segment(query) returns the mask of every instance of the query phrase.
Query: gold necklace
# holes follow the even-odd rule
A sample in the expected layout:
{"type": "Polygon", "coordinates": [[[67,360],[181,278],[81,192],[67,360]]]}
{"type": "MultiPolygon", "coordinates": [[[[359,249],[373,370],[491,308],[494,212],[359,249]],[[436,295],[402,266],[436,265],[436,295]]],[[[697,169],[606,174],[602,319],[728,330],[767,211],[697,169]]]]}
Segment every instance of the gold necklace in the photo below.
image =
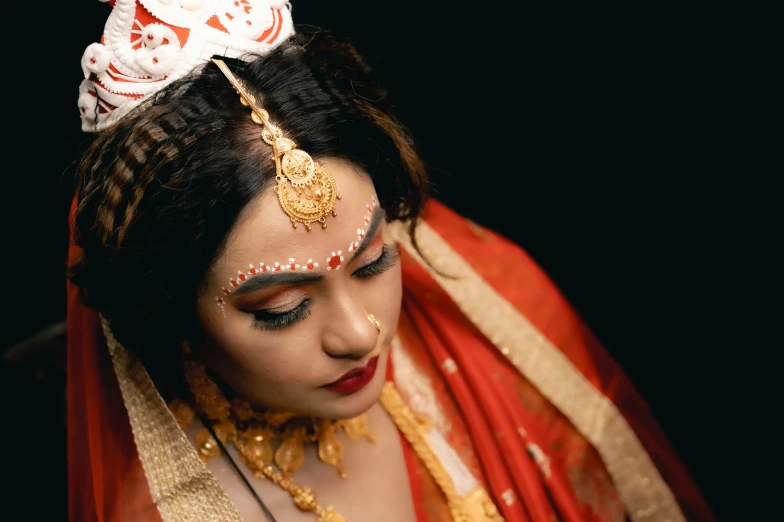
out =
{"type": "MultiPolygon", "coordinates": [[[[287,479],[304,463],[304,444],[317,443],[319,459],[335,468],[340,476],[345,478],[341,463],[343,454],[343,446],[335,433],[342,429],[351,440],[367,439],[375,444],[375,439],[369,432],[366,415],[361,415],[351,419],[333,421],[314,417],[302,417],[291,413],[255,408],[247,400],[236,398],[229,401],[218,386],[211,378],[202,362],[187,357],[182,362],[185,377],[192,395],[194,407],[210,421],[217,437],[224,444],[233,443],[246,461],[255,471],[263,469],[274,461],[287,479]],[[280,446],[273,452],[271,442],[280,439],[280,446]]],[[[205,427],[197,436],[197,447],[204,462],[221,453],[220,448],[205,427]]],[[[182,401],[175,401],[170,407],[181,426],[188,426],[195,415],[190,407],[182,401]]]]}
{"type": "MultiPolygon", "coordinates": [[[[196,406],[212,423],[215,434],[223,444],[232,443],[255,476],[271,481],[289,493],[298,509],[316,514],[318,522],[348,522],[331,506],[323,507],[317,501],[312,489],[294,482],[291,477],[304,461],[304,443],[318,443],[319,459],[336,468],[341,477],[346,478],[341,466],[343,447],[335,432],[342,429],[351,440],[367,439],[376,443],[369,431],[366,414],[351,419],[334,421],[324,419],[296,417],[294,414],[256,410],[246,401],[235,399],[229,402],[209,376],[203,364],[190,358],[183,362],[186,377],[196,406]],[[270,441],[281,439],[281,445],[273,453],[270,441]],[[271,465],[273,461],[282,472],[276,471],[271,465]]],[[[387,381],[382,390],[380,402],[414,450],[444,494],[454,522],[503,522],[501,515],[484,488],[478,487],[466,496],[459,496],[448,472],[428,441],[431,423],[416,416],[407,406],[393,384],[387,381]]],[[[204,462],[221,454],[221,449],[208,429],[204,428],[197,434],[196,441],[200,456],[204,462]]],[[[168,405],[181,426],[184,430],[194,418],[194,411],[186,402],[176,400],[168,405]]]]}
{"type": "MultiPolygon", "coordinates": [[[[270,443],[274,438],[274,431],[268,428],[252,427],[241,432],[230,428],[224,423],[214,427],[216,436],[223,444],[231,442],[237,449],[245,463],[256,477],[268,479],[288,492],[297,507],[303,511],[314,511],[319,522],[346,522],[346,520],[330,506],[323,508],[316,500],[314,492],[310,488],[299,485],[290,478],[293,471],[301,465],[304,459],[303,442],[312,440],[303,436],[303,431],[296,431],[294,436],[283,436],[281,445],[273,455],[270,443]],[[284,473],[276,471],[271,465],[272,460],[284,473]]],[[[342,446],[334,434],[335,426],[339,423],[349,437],[353,439],[373,437],[367,432],[366,418],[364,414],[358,417],[344,421],[324,421],[322,436],[317,439],[319,443],[318,453],[321,460],[335,467],[344,479],[345,475],[340,467],[342,456],[342,446]]],[[[200,456],[204,462],[221,454],[220,446],[206,427],[196,435],[196,442],[200,456]]],[[[194,417],[193,410],[183,401],[174,401],[169,405],[182,428],[185,428],[194,417]]]]}

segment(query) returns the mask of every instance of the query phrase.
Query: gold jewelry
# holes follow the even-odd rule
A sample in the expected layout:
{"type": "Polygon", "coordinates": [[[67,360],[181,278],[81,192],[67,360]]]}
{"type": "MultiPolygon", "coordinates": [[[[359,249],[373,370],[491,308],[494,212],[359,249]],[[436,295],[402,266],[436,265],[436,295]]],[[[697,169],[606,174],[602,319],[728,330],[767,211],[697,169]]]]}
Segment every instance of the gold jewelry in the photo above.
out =
{"type": "Polygon", "coordinates": [[[320,222],[323,228],[327,228],[326,219],[327,214],[337,215],[334,205],[336,199],[341,199],[341,195],[337,190],[333,176],[323,165],[316,161],[306,152],[297,148],[294,141],[283,136],[282,131],[270,122],[268,112],[256,104],[255,97],[248,93],[222,60],[212,59],[232,84],[240,96],[242,104],[251,108],[251,119],[262,126],[261,138],[272,147],[276,170],[276,191],[281,207],[289,217],[294,228],[301,222],[309,232],[313,222],[320,222]]]}
{"type": "Polygon", "coordinates": [[[379,333],[380,333],[381,329],[381,326],[379,321],[375,318],[373,314],[367,313],[366,314],[368,319],[374,326],[379,333]]]}
{"type": "MultiPolygon", "coordinates": [[[[246,400],[235,398],[231,401],[226,398],[218,386],[209,376],[203,363],[191,357],[189,348],[185,345],[183,351],[185,357],[182,362],[186,380],[192,393],[195,409],[204,414],[212,424],[217,438],[224,444],[232,443],[256,477],[269,479],[289,492],[296,506],[303,511],[313,511],[318,517],[318,522],[347,522],[330,506],[324,508],[318,504],[311,489],[297,484],[291,478],[293,474],[304,462],[304,444],[317,442],[319,459],[337,470],[341,477],[346,478],[342,468],[343,446],[335,433],[342,428],[350,440],[368,439],[371,443],[377,442],[369,431],[366,414],[350,419],[333,421],[311,417],[298,417],[291,413],[266,410],[255,408],[246,400]],[[271,442],[278,438],[281,442],[277,450],[273,451],[271,442]],[[271,465],[273,461],[282,472],[276,471],[271,465]]],[[[219,445],[208,429],[204,428],[197,434],[196,439],[199,455],[203,462],[222,453],[219,445]]],[[[192,409],[180,400],[174,400],[169,405],[182,429],[186,428],[194,416],[192,409]]]]}
{"type": "MultiPolygon", "coordinates": [[[[291,475],[304,461],[303,443],[318,442],[318,455],[321,460],[333,466],[345,478],[340,465],[344,448],[335,435],[335,431],[342,428],[351,440],[366,438],[375,443],[368,429],[367,418],[364,414],[352,419],[335,421],[297,417],[292,414],[254,409],[247,401],[236,399],[229,402],[208,374],[202,362],[186,357],[183,362],[187,381],[192,391],[196,407],[212,421],[215,434],[222,443],[232,442],[256,477],[270,480],[288,492],[299,510],[315,513],[318,522],[348,522],[331,506],[323,507],[318,502],[312,489],[293,482],[291,475]],[[283,442],[274,453],[269,442],[280,437],[283,442]],[[274,461],[281,471],[276,471],[270,464],[274,461]]],[[[479,486],[465,496],[459,495],[448,472],[428,441],[428,434],[432,426],[429,420],[420,418],[409,409],[392,383],[388,382],[383,387],[380,402],[412,447],[446,497],[452,518],[457,522],[504,522],[503,518],[485,489],[479,486]]],[[[202,462],[221,454],[220,446],[206,428],[197,433],[196,440],[202,462]]],[[[187,403],[175,399],[169,405],[183,430],[194,416],[187,403]]],[[[189,356],[190,350],[185,346],[184,354],[189,356]]],[[[378,323],[370,313],[367,318],[378,323]]]]}
{"type": "Polygon", "coordinates": [[[309,488],[301,486],[292,481],[274,470],[271,466],[266,466],[259,471],[254,471],[254,475],[260,478],[267,478],[287,491],[291,496],[296,506],[303,511],[313,511],[318,517],[318,522],[348,522],[340,514],[336,512],[332,506],[324,508],[317,503],[314,492],[309,488]]]}

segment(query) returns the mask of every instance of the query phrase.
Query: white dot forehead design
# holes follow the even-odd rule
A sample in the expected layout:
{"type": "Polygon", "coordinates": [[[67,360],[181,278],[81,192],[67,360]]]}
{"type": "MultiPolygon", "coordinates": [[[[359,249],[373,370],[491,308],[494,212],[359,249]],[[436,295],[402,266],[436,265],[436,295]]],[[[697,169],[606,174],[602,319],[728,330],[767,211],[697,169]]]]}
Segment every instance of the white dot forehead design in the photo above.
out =
{"type": "MultiPolygon", "coordinates": [[[[296,259],[290,257],[286,263],[276,261],[269,265],[262,261],[256,266],[250,263],[248,270],[238,270],[236,276],[229,278],[229,284],[222,288],[222,294],[215,297],[216,303],[221,309],[225,316],[226,297],[248,280],[261,273],[268,272],[295,271],[308,271],[319,268],[319,263],[310,258],[305,263],[297,263],[296,259]]],[[[345,260],[342,249],[330,253],[326,258],[327,270],[339,270],[345,260]]],[[[359,228],[356,230],[357,237],[349,243],[348,252],[355,252],[366,235],[366,228],[359,228]]],[[[366,210],[363,216],[363,222],[365,227],[370,224],[373,211],[378,204],[373,194],[370,203],[366,204],[366,210]]]]}

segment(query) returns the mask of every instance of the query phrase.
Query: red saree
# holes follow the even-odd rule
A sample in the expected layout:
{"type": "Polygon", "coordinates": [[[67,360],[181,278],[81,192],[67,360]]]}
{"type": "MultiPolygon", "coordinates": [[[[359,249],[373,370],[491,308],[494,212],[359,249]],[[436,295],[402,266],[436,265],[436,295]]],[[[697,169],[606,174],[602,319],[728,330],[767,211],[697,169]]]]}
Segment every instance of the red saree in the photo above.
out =
{"type": "MultiPolygon", "coordinates": [[[[478,295],[440,279],[407,248],[402,249],[404,300],[398,334],[400,349],[393,353],[395,374],[404,367],[429,383],[444,427],[443,435],[491,495],[507,522],[564,520],[569,521],[666,520],[713,521],[712,513],[637,392],[547,277],[520,248],[501,237],[467,221],[439,203],[431,201],[424,223],[441,238],[431,243],[426,234],[421,247],[428,259],[447,274],[464,259],[483,287],[478,295]],[[517,342],[524,337],[538,350],[535,365],[516,353],[517,342]],[[495,317],[524,317],[495,324],[499,332],[485,328],[495,317]],[[595,408],[597,415],[580,416],[579,411],[595,408]],[[517,320],[527,321],[525,329],[515,329],[517,320]],[[486,303],[477,298],[472,305],[472,296],[488,296],[486,303]],[[567,388],[572,385],[580,392],[569,395],[567,388]],[[585,405],[568,403],[585,397],[585,405]],[[510,338],[500,331],[512,327],[510,338]]],[[[68,398],[69,519],[73,522],[160,521],[160,517],[148,489],[123,402],[101,334],[97,315],[80,304],[76,289],[68,283],[68,398]]],[[[408,445],[403,444],[419,522],[451,521],[440,491],[408,445]]]]}

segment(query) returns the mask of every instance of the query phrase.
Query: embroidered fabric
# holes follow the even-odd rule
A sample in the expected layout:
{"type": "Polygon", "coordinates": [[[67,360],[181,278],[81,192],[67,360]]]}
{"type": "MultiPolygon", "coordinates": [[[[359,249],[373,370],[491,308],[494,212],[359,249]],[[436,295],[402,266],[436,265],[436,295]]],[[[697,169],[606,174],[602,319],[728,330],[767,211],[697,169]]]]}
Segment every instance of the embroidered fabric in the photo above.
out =
{"type": "Polygon", "coordinates": [[[550,341],[543,336],[530,322],[483,280],[463,258],[426,223],[420,222],[417,228],[418,250],[413,247],[406,223],[391,223],[391,234],[430,274],[449,295],[470,320],[529,381],[562,412],[598,451],[615,484],[631,520],[638,522],[661,520],[676,522],[686,520],[673,494],[632,429],[614,404],[591,384],[550,341]],[[433,264],[424,263],[422,255],[433,264]],[[450,274],[450,278],[444,277],[441,273],[450,274]]]}

